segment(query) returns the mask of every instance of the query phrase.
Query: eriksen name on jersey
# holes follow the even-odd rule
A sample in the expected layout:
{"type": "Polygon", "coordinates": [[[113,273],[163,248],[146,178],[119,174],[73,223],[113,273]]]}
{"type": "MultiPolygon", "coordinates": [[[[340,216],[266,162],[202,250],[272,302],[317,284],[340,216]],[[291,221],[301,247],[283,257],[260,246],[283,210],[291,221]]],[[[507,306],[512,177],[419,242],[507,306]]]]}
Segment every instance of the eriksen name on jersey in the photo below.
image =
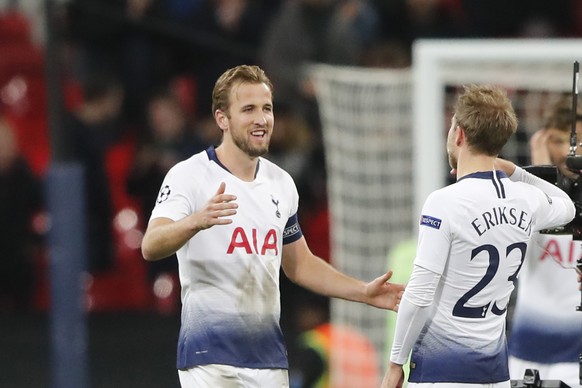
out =
{"type": "Polygon", "coordinates": [[[532,230],[532,218],[525,211],[514,208],[500,207],[495,207],[488,211],[484,212],[478,217],[473,220],[471,224],[480,237],[481,236],[493,227],[506,224],[515,226],[527,233],[530,237],[532,230]]]}

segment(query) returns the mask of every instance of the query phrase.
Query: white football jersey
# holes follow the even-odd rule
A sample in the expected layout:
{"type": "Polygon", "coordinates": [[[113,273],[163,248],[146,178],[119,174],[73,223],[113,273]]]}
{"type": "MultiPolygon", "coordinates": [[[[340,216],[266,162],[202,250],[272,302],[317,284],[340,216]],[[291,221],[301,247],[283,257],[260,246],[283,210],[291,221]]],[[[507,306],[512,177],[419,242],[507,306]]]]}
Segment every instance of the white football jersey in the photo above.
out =
{"type": "Polygon", "coordinates": [[[511,355],[524,360],[547,364],[570,362],[577,363],[581,348],[582,313],[575,310],[581,299],[575,268],[577,261],[582,256],[581,241],[572,241],[572,235],[550,235],[536,233],[529,246],[527,259],[520,273],[517,294],[517,301],[513,316],[512,326],[508,341],[511,355]]]}
{"type": "Polygon", "coordinates": [[[283,244],[299,239],[302,234],[297,221],[298,193],[290,175],[264,158],[260,158],[256,177],[253,182],[244,182],[233,175],[217,160],[214,146],[176,165],[168,173],[162,185],[151,219],[165,217],[177,221],[201,209],[216,192],[221,182],[226,182],[226,193],[236,195],[236,202],[239,206],[229,225],[217,225],[196,234],[177,253],[182,291],[182,321],[178,345],[177,368],[183,369],[206,364],[220,364],[251,368],[288,368],[286,351],[279,323],[280,309],[279,273],[283,244]]]}
{"type": "Polygon", "coordinates": [[[568,222],[563,202],[554,207],[551,199],[539,189],[521,182],[513,182],[502,172],[487,171],[467,175],[454,184],[434,192],[427,198],[420,217],[419,239],[415,264],[441,276],[430,310],[430,316],[412,350],[409,382],[487,383],[500,382],[509,380],[505,327],[506,311],[515,280],[526,255],[530,238],[534,231],[568,222]]]}

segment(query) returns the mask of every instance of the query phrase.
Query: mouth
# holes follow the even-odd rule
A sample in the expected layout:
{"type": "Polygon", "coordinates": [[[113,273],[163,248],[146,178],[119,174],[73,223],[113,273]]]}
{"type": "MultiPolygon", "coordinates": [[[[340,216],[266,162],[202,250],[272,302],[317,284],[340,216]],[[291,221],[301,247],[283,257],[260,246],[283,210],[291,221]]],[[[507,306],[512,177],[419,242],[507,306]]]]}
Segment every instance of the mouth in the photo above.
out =
{"type": "Polygon", "coordinates": [[[260,138],[261,139],[265,137],[266,135],[266,130],[261,129],[259,130],[255,130],[251,132],[251,135],[254,137],[260,138]]]}

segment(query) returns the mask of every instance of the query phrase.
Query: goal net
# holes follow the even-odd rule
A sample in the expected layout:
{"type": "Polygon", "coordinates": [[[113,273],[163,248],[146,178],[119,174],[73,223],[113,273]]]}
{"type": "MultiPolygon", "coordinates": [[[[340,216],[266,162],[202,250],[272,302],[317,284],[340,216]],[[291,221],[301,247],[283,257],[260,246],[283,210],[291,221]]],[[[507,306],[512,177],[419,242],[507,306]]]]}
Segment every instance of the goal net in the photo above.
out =
{"type": "MultiPolygon", "coordinates": [[[[331,234],[331,260],[335,267],[352,276],[369,281],[379,276],[387,270],[387,252],[392,245],[410,237],[412,232],[412,115],[411,106],[412,88],[410,70],[391,71],[318,65],[312,69],[322,124],[328,182],[331,234]]],[[[362,346],[348,346],[345,340],[332,336],[332,365],[344,365],[345,367],[332,368],[332,387],[356,387],[379,386],[385,333],[386,312],[361,304],[334,299],[331,305],[331,320],[333,325],[339,328],[352,330],[362,346]],[[365,345],[366,340],[374,345],[371,349],[365,345]]]]}
{"type": "MultiPolygon", "coordinates": [[[[502,151],[503,156],[522,165],[530,163],[528,143],[530,135],[540,128],[545,111],[561,94],[572,92],[572,62],[582,59],[582,42],[577,40],[419,40],[413,46],[413,67],[409,70],[347,68],[319,65],[312,67],[323,130],[328,184],[333,265],[342,271],[364,280],[370,280],[387,270],[387,254],[400,243],[416,236],[418,215],[427,194],[451,182],[445,148],[445,140],[454,103],[463,85],[474,83],[490,83],[504,87],[512,100],[520,123],[518,132],[502,151]]],[[[332,324],[353,328],[370,340],[376,350],[380,365],[380,374],[384,371],[386,356],[385,350],[390,341],[387,334],[387,319],[394,315],[362,304],[333,300],[331,310],[332,324]]],[[[350,359],[356,365],[358,356],[332,343],[333,356],[350,359]]],[[[336,388],[348,372],[337,367],[331,374],[336,388]]]]}

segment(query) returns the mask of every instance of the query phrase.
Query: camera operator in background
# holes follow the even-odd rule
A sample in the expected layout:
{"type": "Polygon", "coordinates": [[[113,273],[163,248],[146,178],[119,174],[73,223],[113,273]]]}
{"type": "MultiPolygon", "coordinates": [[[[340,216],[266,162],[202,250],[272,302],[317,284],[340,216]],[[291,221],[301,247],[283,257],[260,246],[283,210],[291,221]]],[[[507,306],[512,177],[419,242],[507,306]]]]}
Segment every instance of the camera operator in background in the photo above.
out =
{"type": "MultiPolygon", "coordinates": [[[[582,241],[574,240],[571,230],[566,229],[565,234],[546,234],[538,232],[534,234],[519,276],[517,298],[508,342],[510,355],[509,362],[511,379],[522,379],[526,369],[538,369],[541,380],[561,380],[572,387],[581,387],[579,380],[579,357],[582,346],[582,313],[575,310],[580,303],[580,296],[575,268],[577,261],[582,255],[582,241]]],[[[580,178],[579,174],[569,170],[566,166],[566,158],[570,151],[570,138],[572,122],[572,97],[568,96],[558,101],[550,110],[545,119],[543,128],[534,133],[530,141],[531,157],[532,165],[556,165],[560,175],[573,181],[580,178]]],[[[582,139],[582,116],[578,115],[576,125],[577,139],[582,139]]],[[[576,154],[581,154],[582,149],[578,146],[576,154]]],[[[580,105],[576,112],[582,112],[580,105]]]]}

